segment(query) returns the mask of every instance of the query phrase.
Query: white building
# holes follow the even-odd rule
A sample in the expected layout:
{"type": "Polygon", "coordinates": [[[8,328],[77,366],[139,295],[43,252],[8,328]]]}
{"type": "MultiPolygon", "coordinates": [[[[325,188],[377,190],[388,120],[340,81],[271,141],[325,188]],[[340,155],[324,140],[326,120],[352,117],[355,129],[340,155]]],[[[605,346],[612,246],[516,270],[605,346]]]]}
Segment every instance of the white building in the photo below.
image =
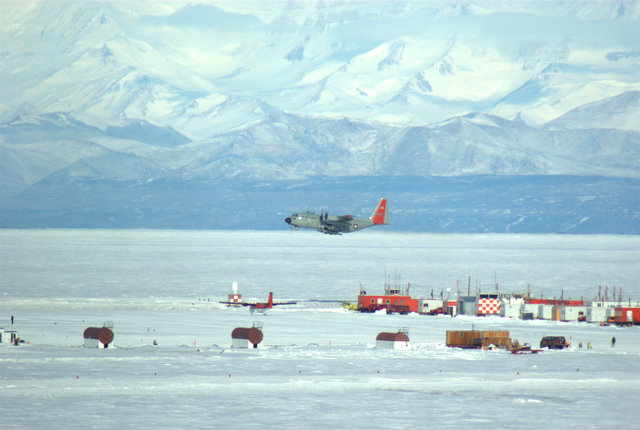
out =
{"type": "Polygon", "coordinates": [[[524,305],[519,303],[509,303],[501,302],[501,311],[500,315],[504,317],[511,318],[521,318],[522,314],[522,310],[524,305]]]}
{"type": "Polygon", "coordinates": [[[423,314],[434,314],[443,313],[444,301],[437,299],[420,299],[418,307],[418,313],[423,314]]]}
{"type": "Polygon", "coordinates": [[[561,321],[579,321],[582,319],[586,321],[587,306],[562,306],[562,312],[561,321]]]}

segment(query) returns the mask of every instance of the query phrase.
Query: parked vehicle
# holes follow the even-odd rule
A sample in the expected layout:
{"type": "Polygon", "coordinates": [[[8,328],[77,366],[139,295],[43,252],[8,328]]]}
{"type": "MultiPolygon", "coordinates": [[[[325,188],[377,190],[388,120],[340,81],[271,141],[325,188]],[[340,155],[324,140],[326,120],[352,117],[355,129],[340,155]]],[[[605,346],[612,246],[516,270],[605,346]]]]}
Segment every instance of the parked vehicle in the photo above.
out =
{"type": "Polygon", "coordinates": [[[550,349],[562,349],[567,347],[571,344],[566,340],[564,336],[546,336],[541,339],[540,344],[540,348],[546,347],[550,349]]]}

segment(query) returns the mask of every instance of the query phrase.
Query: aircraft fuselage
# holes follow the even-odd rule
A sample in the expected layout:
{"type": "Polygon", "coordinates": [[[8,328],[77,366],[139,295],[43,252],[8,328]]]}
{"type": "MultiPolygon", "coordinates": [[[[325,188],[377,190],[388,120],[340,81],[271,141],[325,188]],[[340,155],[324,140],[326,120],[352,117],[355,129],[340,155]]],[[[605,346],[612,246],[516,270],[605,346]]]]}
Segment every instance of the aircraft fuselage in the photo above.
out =
{"type": "Polygon", "coordinates": [[[314,229],[327,234],[339,234],[352,232],[376,225],[383,224],[388,224],[388,214],[386,208],[386,199],[382,198],[378,205],[369,218],[355,218],[351,215],[334,216],[330,216],[326,213],[317,214],[312,212],[299,213],[295,213],[284,219],[288,224],[297,229],[300,228],[314,229]]]}

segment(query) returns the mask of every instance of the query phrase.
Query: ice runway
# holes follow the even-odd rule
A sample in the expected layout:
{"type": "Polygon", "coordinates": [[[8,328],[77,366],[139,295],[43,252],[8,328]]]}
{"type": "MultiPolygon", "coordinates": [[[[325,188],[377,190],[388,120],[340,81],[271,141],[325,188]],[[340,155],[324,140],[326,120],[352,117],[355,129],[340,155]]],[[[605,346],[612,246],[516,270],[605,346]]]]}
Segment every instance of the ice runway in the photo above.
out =
{"type": "Polygon", "coordinates": [[[505,284],[543,286],[546,295],[580,295],[582,285],[590,285],[606,278],[637,298],[638,258],[638,239],[623,237],[523,236],[369,235],[336,238],[292,232],[250,234],[246,232],[1,231],[0,327],[16,330],[28,343],[18,346],[0,345],[0,403],[7,412],[0,421],[0,428],[101,428],[383,428],[575,428],[634,427],[640,418],[636,403],[640,395],[640,328],[622,328],[573,322],[525,321],[499,318],[443,317],[351,313],[336,307],[303,305],[277,308],[263,316],[221,305],[235,279],[246,298],[264,299],[272,289],[277,299],[334,298],[355,299],[361,282],[371,291],[382,290],[384,266],[412,282],[413,296],[427,295],[431,288],[455,289],[456,278],[487,265],[486,276],[505,284]],[[460,350],[445,347],[446,330],[509,330],[512,338],[536,346],[544,335],[563,335],[573,343],[570,349],[517,356],[504,351],[460,350]],[[263,323],[264,341],[257,350],[231,350],[232,328],[249,327],[255,322],[263,323]],[[112,320],[115,338],[110,349],[83,348],[82,332],[86,327],[99,325],[112,320]],[[411,346],[406,352],[374,348],[377,333],[407,327],[411,346]],[[532,270],[526,257],[544,255],[532,270]],[[16,316],[12,327],[8,316],[16,316]]]}
{"type": "Polygon", "coordinates": [[[352,313],[340,310],[273,310],[257,319],[246,310],[197,306],[192,309],[165,312],[125,311],[84,312],[77,309],[65,313],[23,312],[16,325],[30,344],[0,347],[0,402],[11,411],[24,411],[3,422],[3,428],[422,428],[428,423],[439,428],[538,428],[548,419],[558,428],[601,428],[605,426],[629,426],[639,418],[635,400],[640,393],[640,347],[637,328],[604,327],[575,323],[529,322],[496,318],[406,316],[352,313]],[[508,329],[513,338],[536,345],[543,335],[564,335],[573,341],[570,350],[544,351],[534,355],[514,355],[505,351],[460,350],[444,346],[445,330],[473,328],[480,329],[508,329]],[[115,342],[110,349],[82,348],[82,328],[109,315],[114,321],[115,342]],[[257,350],[230,349],[232,328],[251,325],[256,319],[263,323],[264,341],[257,350]],[[375,349],[375,335],[395,328],[408,327],[412,347],[405,351],[375,349]],[[610,346],[611,336],[618,338],[615,348],[610,346]]]}

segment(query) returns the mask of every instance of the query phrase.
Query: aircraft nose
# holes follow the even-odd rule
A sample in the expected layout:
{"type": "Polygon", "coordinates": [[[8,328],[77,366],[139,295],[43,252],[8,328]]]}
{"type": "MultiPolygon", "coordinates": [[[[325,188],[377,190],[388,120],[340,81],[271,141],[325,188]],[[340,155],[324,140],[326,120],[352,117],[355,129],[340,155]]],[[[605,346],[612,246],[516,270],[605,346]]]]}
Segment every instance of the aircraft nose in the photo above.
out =
{"type": "Polygon", "coordinates": [[[292,218],[288,217],[286,219],[285,217],[285,222],[289,224],[291,224],[291,219],[292,218]]]}

